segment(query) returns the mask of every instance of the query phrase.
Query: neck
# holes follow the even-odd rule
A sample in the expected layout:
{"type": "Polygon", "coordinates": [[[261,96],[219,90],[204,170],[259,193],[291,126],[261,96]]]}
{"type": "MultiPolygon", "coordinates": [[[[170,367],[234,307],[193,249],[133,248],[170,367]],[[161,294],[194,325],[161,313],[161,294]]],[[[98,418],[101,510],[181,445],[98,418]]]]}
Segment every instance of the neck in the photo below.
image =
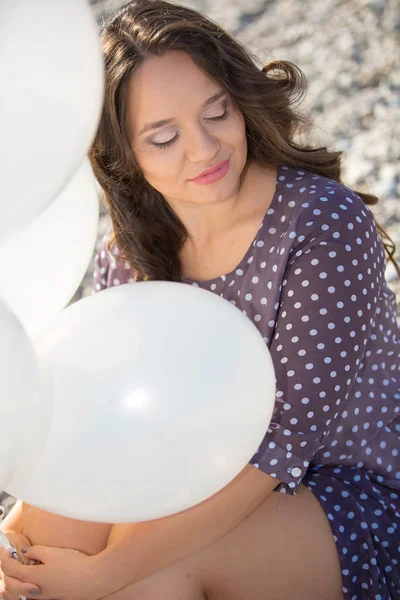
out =
{"type": "Polygon", "coordinates": [[[242,201],[252,167],[251,165],[247,165],[243,172],[237,187],[232,195],[222,201],[211,204],[201,204],[194,202],[183,202],[175,203],[172,199],[168,201],[185,227],[188,234],[188,239],[195,244],[204,244],[228,230],[236,222],[241,211],[242,201]]]}
{"type": "Polygon", "coordinates": [[[276,167],[252,164],[247,168],[237,193],[223,203],[210,206],[198,205],[190,206],[186,211],[182,210],[176,212],[188,231],[188,237],[181,251],[180,256],[184,275],[194,279],[209,279],[215,276],[214,272],[226,272],[225,255],[229,255],[229,267],[237,258],[241,259],[243,252],[254,238],[263,217],[273,198],[276,185],[276,167]],[[223,265],[218,264],[223,257],[225,261],[223,265]]]}

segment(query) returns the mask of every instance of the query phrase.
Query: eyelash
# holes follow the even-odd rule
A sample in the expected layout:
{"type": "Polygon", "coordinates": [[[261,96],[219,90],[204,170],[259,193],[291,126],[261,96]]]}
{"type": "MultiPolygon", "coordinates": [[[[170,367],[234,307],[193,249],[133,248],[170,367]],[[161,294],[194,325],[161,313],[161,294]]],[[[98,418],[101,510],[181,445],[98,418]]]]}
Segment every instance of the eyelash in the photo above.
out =
{"type": "MultiPolygon", "coordinates": [[[[172,139],[166,142],[162,143],[158,143],[152,142],[152,145],[156,147],[158,149],[164,149],[171,145],[172,144],[180,137],[178,132],[172,139]]],[[[226,119],[229,113],[229,110],[227,106],[225,106],[225,110],[223,114],[216,117],[212,117],[206,119],[212,121],[221,121],[226,119]]]]}

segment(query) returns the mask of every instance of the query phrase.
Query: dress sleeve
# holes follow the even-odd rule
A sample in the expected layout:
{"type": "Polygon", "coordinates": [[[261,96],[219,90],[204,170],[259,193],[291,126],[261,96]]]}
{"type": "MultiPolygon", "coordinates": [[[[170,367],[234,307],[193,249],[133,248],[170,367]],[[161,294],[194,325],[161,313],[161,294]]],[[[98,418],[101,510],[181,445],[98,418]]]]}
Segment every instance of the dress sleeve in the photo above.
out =
{"type": "Polygon", "coordinates": [[[346,404],[357,377],[374,321],[377,300],[384,280],[385,257],[384,250],[371,213],[355,193],[343,191],[335,196],[317,198],[302,215],[297,224],[297,236],[290,252],[281,289],[280,301],[270,349],[276,372],[277,384],[276,404],[271,424],[261,445],[250,463],[281,481],[278,491],[295,493],[314,455],[346,409],[346,404]]]}
{"type": "Polygon", "coordinates": [[[92,294],[93,294],[106,288],[107,284],[109,269],[109,259],[105,246],[105,241],[104,238],[100,247],[95,256],[94,265],[92,288],[92,294]]]}
{"type": "Polygon", "coordinates": [[[114,247],[109,251],[108,246],[109,235],[105,235],[95,257],[92,285],[92,295],[104,289],[122,284],[133,282],[134,272],[131,266],[125,261],[118,259],[118,250],[114,247]]]}

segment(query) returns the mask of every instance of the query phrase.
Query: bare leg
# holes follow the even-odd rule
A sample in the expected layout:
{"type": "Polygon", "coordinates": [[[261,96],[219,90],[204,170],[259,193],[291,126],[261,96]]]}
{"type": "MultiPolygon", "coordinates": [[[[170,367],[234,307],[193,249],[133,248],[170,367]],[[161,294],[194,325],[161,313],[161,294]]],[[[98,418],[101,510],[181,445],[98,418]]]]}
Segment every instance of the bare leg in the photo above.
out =
{"type": "Polygon", "coordinates": [[[342,600],[342,582],[338,556],[332,533],[326,516],[318,501],[307,488],[303,487],[296,496],[274,493],[236,529],[214,545],[115,594],[108,596],[107,600],[320,600],[342,600]]]}
{"type": "Polygon", "coordinates": [[[141,581],[107,597],[107,600],[208,600],[201,583],[190,569],[182,569],[182,564],[178,563],[176,566],[159,572],[148,578],[141,581]]]}

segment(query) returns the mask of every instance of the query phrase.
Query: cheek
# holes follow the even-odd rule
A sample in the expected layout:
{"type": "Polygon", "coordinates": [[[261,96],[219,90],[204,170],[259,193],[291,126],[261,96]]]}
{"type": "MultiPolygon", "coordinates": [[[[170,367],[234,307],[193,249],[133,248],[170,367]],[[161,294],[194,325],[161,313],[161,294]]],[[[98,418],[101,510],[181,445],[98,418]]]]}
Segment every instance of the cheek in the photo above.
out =
{"type": "Polygon", "coordinates": [[[149,151],[135,152],[136,161],[141,169],[146,180],[149,184],[162,194],[167,196],[176,193],[177,184],[179,187],[179,175],[182,171],[180,158],[177,152],[174,152],[171,148],[163,150],[154,149],[149,151]]]}
{"type": "Polygon", "coordinates": [[[172,178],[174,171],[177,167],[177,158],[171,149],[155,149],[148,151],[140,151],[135,153],[136,160],[146,179],[151,183],[151,180],[167,180],[172,178]]]}
{"type": "Polygon", "coordinates": [[[245,123],[242,115],[237,113],[233,117],[231,128],[230,126],[230,138],[232,145],[236,146],[239,151],[246,152],[247,146],[246,132],[245,123]]]}

